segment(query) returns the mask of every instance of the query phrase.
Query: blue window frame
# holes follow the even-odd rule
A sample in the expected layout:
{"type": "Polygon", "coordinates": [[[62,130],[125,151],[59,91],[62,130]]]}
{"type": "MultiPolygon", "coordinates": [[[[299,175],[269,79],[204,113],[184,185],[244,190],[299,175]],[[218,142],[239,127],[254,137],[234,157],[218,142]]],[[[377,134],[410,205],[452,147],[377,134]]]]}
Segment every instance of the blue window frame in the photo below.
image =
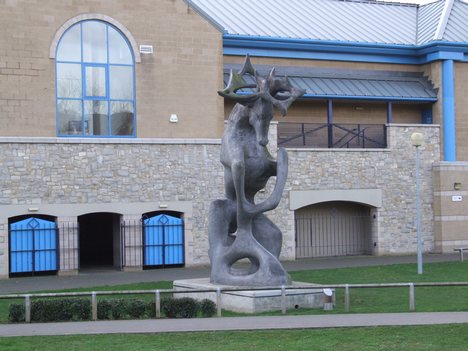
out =
{"type": "Polygon", "coordinates": [[[118,29],[106,22],[95,20],[87,20],[75,24],[69,28],[62,36],[57,47],[56,58],[56,93],[57,135],[69,137],[136,137],[135,89],[135,77],[134,56],[127,39],[118,29]]]}

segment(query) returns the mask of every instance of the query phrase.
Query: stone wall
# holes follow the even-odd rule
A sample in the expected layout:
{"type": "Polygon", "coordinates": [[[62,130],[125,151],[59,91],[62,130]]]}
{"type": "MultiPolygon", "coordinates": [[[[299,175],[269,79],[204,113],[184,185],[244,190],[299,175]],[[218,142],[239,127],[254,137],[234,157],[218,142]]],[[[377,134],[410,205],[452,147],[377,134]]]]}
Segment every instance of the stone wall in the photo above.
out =
{"type": "MultiPolygon", "coordinates": [[[[439,160],[439,126],[417,125],[390,125],[388,131],[389,149],[310,149],[289,149],[289,173],[286,191],[334,190],[341,189],[382,189],[382,208],[375,208],[376,222],[374,228],[375,253],[380,255],[412,253],[416,250],[415,200],[415,150],[410,141],[410,137],[413,132],[422,132],[425,138],[425,143],[420,150],[421,167],[422,223],[424,251],[431,251],[434,247],[432,164],[439,160]]],[[[281,205],[284,216],[280,216],[282,225],[289,232],[294,232],[294,215],[288,211],[288,201],[283,201],[281,205]]],[[[291,241],[287,248],[288,252],[295,250],[291,241]]]]}
{"type": "MultiPolygon", "coordinates": [[[[171,140],[167,139],[112,139],[0,138],[0,180],[7,185],[0,189],[0,275],[8,275],[8,218],[20,215],[37,213],[57,217],[59,222],[76,222],[79,215],[96,212],[110,212],[122,214],[124,219],[138,220],[143,213],[160,210],[172,210],[184,213],[186,242],[186,264],[191,265],[208,263],[207,213],[211,201],[224,197],[223,168],[219,161],[220,139],[171,140]]],[[[393,125],[388,128],[389,149],[342,149],[338,150],[320,149],[289,149],[289,175],[282,201],[277,209],[268,214],[284,233],[282,259],[295,259],[294,211],[290,210],[289,191],[352,189],[382,189],[382,207],[374,209],[377,221],[374,225],[376,254],[394,254],[415,252],[416,239],[414,215],[415,185],[415,149],[410,143],[410,134],[416,131],[424,133],[426,142],[421,148],[422,195],[424,250],[428,251],[434,248],[432,164],[439,160],[438,126],[421,125],[393,125]]],[[[271,151],[276,149],[276,122],[270,129],[271,151]]],[[[272,178],[265,191],[259,194],[257,201],[269,195],[274,183],[272,178]]]]}

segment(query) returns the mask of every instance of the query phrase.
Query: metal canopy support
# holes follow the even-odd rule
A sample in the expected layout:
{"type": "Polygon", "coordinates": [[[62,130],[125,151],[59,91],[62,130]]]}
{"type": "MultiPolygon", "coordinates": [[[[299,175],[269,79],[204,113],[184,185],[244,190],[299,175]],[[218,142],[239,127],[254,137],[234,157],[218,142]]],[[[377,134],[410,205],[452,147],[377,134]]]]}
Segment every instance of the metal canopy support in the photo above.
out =
{"type": "Polygon", "coordinates": [[[328,147],[331,148],[333,147],[333,104],[331,99],[330,99],[328,100],[327,101],[327,114],[328,134],[328,147]]]}
{"type": "Polygon", "coordinates": [[[387,124],[389,124],[393,123],[393,106],[391,101],[388,101],[387,104],[387,124]]]}

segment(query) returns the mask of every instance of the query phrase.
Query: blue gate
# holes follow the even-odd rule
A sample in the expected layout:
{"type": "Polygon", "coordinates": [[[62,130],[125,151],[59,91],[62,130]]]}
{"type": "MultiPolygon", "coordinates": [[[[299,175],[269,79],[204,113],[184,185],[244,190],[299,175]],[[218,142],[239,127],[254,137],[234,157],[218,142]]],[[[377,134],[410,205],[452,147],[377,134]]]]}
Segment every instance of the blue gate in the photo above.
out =
{"type": "Polygon", "coordinates": [[[9,239],[10,253],[10,273],[27,273],[42,272],[57,271],[57,231],[55,222],[32,217],[10,224],[10,235],[9,239]]]}
{"type": "Polygon", "coordinates": [[[143,220],[144,267],[148,267],[183,266],[185,262],[184,251],[184,227],[183,220],[179,218],[164,214],[160,214],[143,220]]]}

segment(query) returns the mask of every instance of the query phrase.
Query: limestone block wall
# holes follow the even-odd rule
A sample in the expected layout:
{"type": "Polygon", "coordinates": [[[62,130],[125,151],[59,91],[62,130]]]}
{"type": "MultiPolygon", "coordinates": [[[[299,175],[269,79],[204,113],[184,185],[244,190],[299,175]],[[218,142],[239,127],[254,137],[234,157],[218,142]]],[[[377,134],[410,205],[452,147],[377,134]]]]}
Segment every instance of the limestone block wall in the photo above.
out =
{"type": "MultiPolygon", "coordinates": [[[[164,209],[183,212],[185,224],[185,248],[187,265],[208,264],[207,214],[211,201],[224,197],[223,168],[219,161],[220,139],[137,139],[133,140],[111,139],[0,138],[0,179],[4,185],[0,190],[0,276],[8,276],[8,219],[15,216],[35,213],[56,216],[59,223],[77,222],[77,216],[95,212],[121,213],[123,220],[138,220],[143,213],[164,209]]],[[[388,129],[389,149],[289,149],[289,174],[283,198],[278,208],[268,214],[284,234],[281,259],[295,259],[294,211],[290,210],[289,191],[295,190],[381,189],[382,195],[382,207],[373,209],[371,213],[376,215],[374,226],[375,254],[396,254],[416,252],[415,209],[415,149],[410,143],[410,135],[416,131],[424,133],[426,142],[421,148],[421,162],[424,251],[431,251],[434,247],[432,164],[439,160],[439,126],[417,125],[390,125],[388,129]]],[[[73,271],[77,269],[77,250],[70,250],[66,259],[62,258],[64,270],[73,271]]],[[[272,155],[276,149],[276,123],[272,123],[270,135],[272,155]]],[[[275,182],[272,178],[264,191],[258,195],[257,202],[268,196],[275,182]]],[[[62,239],[73,243],[76,239],[72,235],[62,239]]],[[[141,258],[133,255],[139,263],[141,258]]]]}
{"type": "MultiPolygon", "coordinates": [[[[425,143],[421,148],[421,181],[422,225],[424,245],[424,251],[430,251],[434,249],[433,200],[432,164],[440,159],[439,148],[439,127],[424,125],[389,125],[388,130],[388,149],[289,149],[289,175],[286,190],[329,190],[352,189],[380,189],[382,193],[382,207],[374,209],[370,214],[375,215],[373,226],[374,252],[379,255],[412,253],[416,251],[415,201],[416,197],[415,184],[415,150],[410,141],[410,137],[413,132],[422,132],[425,138],[425,143]]],[[[287,215],[278,217],[287,231],[294,232],[294,214],[288,211],[288,201],[283,201],[281,212],[287,215]]],[[[288,250],[293,251],[291,242],[288,250]]]]}

